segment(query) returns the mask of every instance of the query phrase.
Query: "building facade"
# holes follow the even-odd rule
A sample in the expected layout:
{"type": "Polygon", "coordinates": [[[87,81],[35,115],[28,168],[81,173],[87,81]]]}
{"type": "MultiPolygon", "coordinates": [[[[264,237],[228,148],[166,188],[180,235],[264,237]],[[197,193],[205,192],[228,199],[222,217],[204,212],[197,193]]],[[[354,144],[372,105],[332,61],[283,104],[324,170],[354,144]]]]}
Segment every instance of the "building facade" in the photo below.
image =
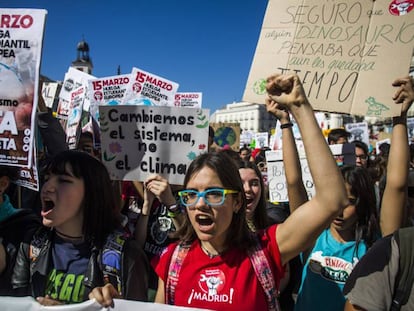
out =
{"type": "Polygon", "coordinates": [[[264,132],[269,132],[271,128],[275,127],[277,119],[266,111],[266,107],[261,104],[254,104],[246,102],[235,102],[230,104],[227,104],[225,108],[217,110],[210,118],[210,122],[221,123],[239,123],[241,131],[264,132]]]}

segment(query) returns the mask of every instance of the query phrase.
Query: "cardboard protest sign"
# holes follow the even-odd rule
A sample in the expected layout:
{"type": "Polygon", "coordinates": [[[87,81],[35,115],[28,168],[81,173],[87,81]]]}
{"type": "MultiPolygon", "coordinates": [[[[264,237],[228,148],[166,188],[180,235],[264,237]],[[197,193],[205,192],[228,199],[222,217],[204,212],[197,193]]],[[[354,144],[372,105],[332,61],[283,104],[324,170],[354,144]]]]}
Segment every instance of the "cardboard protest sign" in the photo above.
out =
{"type": "MultiPolygon", "coordinates": [[[[88,80],[96,78],[91,75],[77,69],[70,67],[65,75],[63,84],[59,94],[59,100],[57,110],[57,117],[61,119],[67,119],[70,111],[71,92],[81,86],[88,87],[88,80]]],[[[89,96],[85,96],[84,103],[84,110],[89,112],[89,107],[90,105],[89,100],[89,96]]]]}
{"type": "Polygon", "coordinates": [[[210,123],[210,125],[214,130],[215,134],[214,139],[214,143],[218,146],[222,148],[227,146],[236,151],[239,151],[240,143],[240,132],[241,132],[239,123],[230,123],[220,122],[218,123],[210,123]]]}
{"type": "Polygon", "coordinates": [[[202,93],[200,92],[177,92],[174,97],[174,106],[179,107],[198,108],[202,108],[202,93]]]}
{"type": "Polygon", "coordinates": [[[86,90],[86,86],[80,86],[80,87],[71,92],[71,96],[70,107],[68,118],[66,126],[66,141],[69,149],[76,149],[79,138],[80,132],[80,125],[81,121],[83,104],[85,96],[86,90]]]}
{"type": "Polygon", "coordinates": [[[186,170],[191,161],[199,154],[208,150],[209,110],[168,107],[120,105],[121,106],[98,106],[101,119],[101,134],[102,160],[109,170],[112,179],[119,180],[133,180],[144,181],[150,174],[159,174],[167,178],[171,184],[182,184],[186,170]]]}
{"type": "Polygon", "coordinates": [[[127,87],[127,90],[122,101],[122,105],[135,105],[158,106],[174,106],[174,96],[178,89],[179,85],[178,83],[174,82],[137,68],[133,68],[130,81],[127,87]]]}
{"type": "Polygon", "coordinates": [[[392,97],[395,91],[391,84],[394,79],[408,75],[414,44],[414,0],[381,0],[371,1],[354,0],[344,1],[334,0],[330,1],[310,0],[269,0],[257,46],[242,100],[257,103],[264,103],[266,78],[275,73],[297,72],[304,86],[307,96],[316,110],[380,117],[400,115],[400,107],[392,102],[392,97]]]}
{"type": "MultiPolygon", "coordinates": [[[[269,192],[269,198],[270,202],[288,202],[288,197],[286,179],[283,161],[283,155],[282,150],[272,150],[266,151],[267,171],[267,176],[269,192]]],[[[351,144],[342,144],[330,145],[329,147],[339,166],[350,164],[355,164],[356,161],[355,156],[355,147],[351,144]]],[[[310,173],[309,165],[308,165],[304,148],[299,146],[298,153],[301,165],[303,183],[308,194],[309,199],[312,198],[315,193],[314,185],[312,177],[310,173]]]]}
{"type": "Polygon", "coordinates": [[[0,164],[19,166],[31,166],[32,148],[35,125],[35,117],[37,101],[39,80],[39,74],[45,18],[48,11],[33,9],[0,9],[0,164]]]}

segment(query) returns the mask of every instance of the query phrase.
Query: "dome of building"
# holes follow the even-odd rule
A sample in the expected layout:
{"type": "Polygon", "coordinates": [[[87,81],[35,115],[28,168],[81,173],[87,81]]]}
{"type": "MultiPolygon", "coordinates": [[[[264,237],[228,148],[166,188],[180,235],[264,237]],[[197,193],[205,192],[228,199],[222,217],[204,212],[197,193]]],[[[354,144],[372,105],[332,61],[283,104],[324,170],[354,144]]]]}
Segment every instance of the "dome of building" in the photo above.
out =
{"type": "Polygon", "coordinates": [[[89,46],[86,41],[83,40],[79,42],[77,46],[77,49],[78,51],[89,52],[89,46]]]}

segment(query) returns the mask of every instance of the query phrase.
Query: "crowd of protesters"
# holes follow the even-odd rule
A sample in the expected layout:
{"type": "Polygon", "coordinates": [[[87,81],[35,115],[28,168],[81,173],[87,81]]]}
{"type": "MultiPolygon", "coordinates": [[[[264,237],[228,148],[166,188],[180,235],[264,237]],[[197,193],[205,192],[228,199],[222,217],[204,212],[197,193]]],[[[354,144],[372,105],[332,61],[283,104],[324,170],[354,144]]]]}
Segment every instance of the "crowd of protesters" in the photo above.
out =
{"type": "MultiPolygon", "coordinates": [[[[399,259],[392,258],[381,263],[390,271],[386,276],[369,277],[377,272],[374,262],[376,255],[387,251],[388,259],[395,253],[392,234],[403,227],[409,227],[413,224],[414,207],[412,203],[414,184],[410,169],[413,162],[407,132],[407,113],[414,100],[413,82],[410,76],[393,81],[396,93],[389,96],[401,109],[401,116],[393,118],[391,144],[385,144],[375,156],[363,141],[351,141],[355,148],[355,164],[339,166],[328,145],[348,143],[350,134],[343,129],[333,129],[326,139],[322,133],[298,75],[273,75],[267,79],[267,110],[280,121],[284,168],[289,202],[270,202],[268,197],[266,148],[255,150],[243,145],[238,151],[217,148],[201,154],[190,163],[182,185],[171,184],[165,177],[155,174],[142,181],[113,181],[93,144],[93,137],[87,133],[82,133],[77,150],[67,150],[64,130],[48,109],[39,103],[38,124],[45,148],[40,169],[41,192],[21,193],[17,209],[15,180],[19,172],[6,166],[0,168],[0,296],[32,296],[43,305],[73,304],[92,298],[107,308],[114,304],[114,298],[118,298],[217,310],[388,310],[393,300],[399,259]],[[292,117],[300,132],[315,191],[310,198],[303,185],[299,156],[292,130],[292,117]],[[389,282],[374,293],[365,289],[379,280],[389,282]]],[[[410,295],[401,310],[414,309],[414,295],[410,295]]],[[[208,145],[214,145],[214,130],[210,127],[208,145]]]]}

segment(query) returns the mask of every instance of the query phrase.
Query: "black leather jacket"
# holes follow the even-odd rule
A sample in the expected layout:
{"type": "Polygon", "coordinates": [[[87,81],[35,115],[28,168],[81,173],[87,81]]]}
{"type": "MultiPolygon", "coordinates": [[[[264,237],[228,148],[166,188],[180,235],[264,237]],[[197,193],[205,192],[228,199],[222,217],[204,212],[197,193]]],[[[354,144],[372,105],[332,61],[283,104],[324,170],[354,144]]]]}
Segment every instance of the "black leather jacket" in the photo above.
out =
{"type": "Polygon", "coordinates": [[[19,211],[0,223],[0,238],[2,238],[2,243],[6,253],[6,269],[0,276],[0,296],[9,296],[13,295],[13,291],[11,287],[11,278],[15,261],[18,251],[21,242],[29,242],[34,233],[41,224],[41,218],[29,209],[17,209],[19,211]]]}
{"type": "MultiPolygon", "coordinates": [[[[34,297],[44,296],[45,292],[47,277],[52,267],[51,261],[52,243],[54,232],[50,230],[41,229],[37,239],[42,245],[35,261],[31,261],[29,257],[30,243],[22,243],[17,256],[11,281],[16,296],[25,296],[30,295],[34,297]]],[[[123,298],[133,300],[147,301],[149,266],[148,260],[142,248],[138,246],[137,242],[133,240],[127,240],[124,246],[122,256],[122,266],[121,279],[123,298]]],[[[92,248],[87,271],[84,278],[85,291],[83,300],[87,300],[90,292],[93,288],[104,285],[103,278],[103,274],[99,264],[101,251],[96,248],[92,248]]],[[[113,284],[116,288],[118,284],[113,284]]]]}

